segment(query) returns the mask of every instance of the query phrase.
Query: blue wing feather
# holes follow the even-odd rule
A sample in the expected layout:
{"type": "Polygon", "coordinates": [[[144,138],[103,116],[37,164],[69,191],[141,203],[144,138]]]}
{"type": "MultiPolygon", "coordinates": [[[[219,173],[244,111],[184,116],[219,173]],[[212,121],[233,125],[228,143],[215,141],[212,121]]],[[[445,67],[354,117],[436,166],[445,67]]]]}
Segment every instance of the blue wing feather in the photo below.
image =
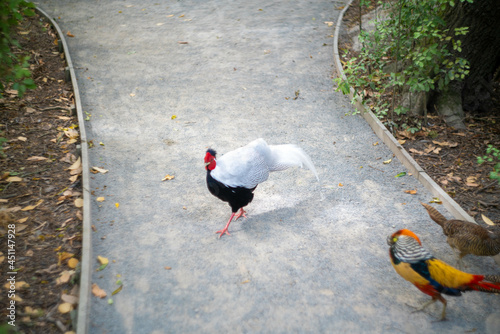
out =
{"type": "Polygon", "coordinates": [[[439,292],[447,295],[456,296],[461,296],[461,291],[457,289],[447,287],[442,285],[433,279],[430,274],[428,266],[427,260],[425,261],[419,261],[415,263],[410,264],[413,270],[414,270],[420,275],[429,281],[430,284],[439,292]]]}

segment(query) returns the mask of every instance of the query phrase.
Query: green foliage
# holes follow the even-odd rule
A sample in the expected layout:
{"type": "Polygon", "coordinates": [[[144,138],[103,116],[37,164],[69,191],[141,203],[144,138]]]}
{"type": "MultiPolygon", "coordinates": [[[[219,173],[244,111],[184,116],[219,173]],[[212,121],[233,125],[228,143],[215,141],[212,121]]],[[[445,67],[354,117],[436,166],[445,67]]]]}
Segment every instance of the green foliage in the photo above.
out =
{"type": "Polygon", "coordinates": [[[19,47],[19,43],[12,38],[12,32],[22,20],[24,16],[30,16],[34,15],[33,7],[35,7],[33,3],[22,0],[1,0],[0,3],[0,96],[7,86],[12,83],[12,89],[17,90],[19,97],[23,95],[27,89],[31,89],[35,88],[35,84],[31,77],[28,61],[29,57],[25,56],[20,56],[14,52],[15,48],[19,47]]]}
{"type": "Polygon", "coordinates": [[[494,166],[493,167],[493,171],[490,172],[490,178],[496,180],[500,183],[500,150],[495,147],[492,145],[488,145],[486,152],[486,155],[482,157],[477,157],[477,161],[479,165],[485,162],[496,162],[494,166]]]}
{"type": "MultiPolygon", "coordinates": [[[[469,32],[467,27],[458,28],[451,32],[445,28],[444,13],[449,7],[455,5],[455,1],[445,0],[397,0],[399,1],[379,3],[389,12],[388,19],[377,23],[375,30],[371,32],[361,31],[359,38],[362,48],[358,57],[352,59],[345,64],[346,80],[336,79],[339,88],[345,95],[348,91],[347,86],[353,87],[356,92],[361,94],[373,111],[381,118],[389,112],[392,117],[396,116],[404,120],[408,111],[394,106],[390,110],[379,97],[384,95],[399,94],[404,91],[415,93],[446,88],[451,81],[464,79],[469,72],[469,63],[464,59],[455,54],[461,51],[461,41],[457,38],[469,32]],[[374,92],[367,100],[363,93],[367,89],[374,92]]],[[[458,0],[463,1],[473,2],[471,0],[458,0]]]]}

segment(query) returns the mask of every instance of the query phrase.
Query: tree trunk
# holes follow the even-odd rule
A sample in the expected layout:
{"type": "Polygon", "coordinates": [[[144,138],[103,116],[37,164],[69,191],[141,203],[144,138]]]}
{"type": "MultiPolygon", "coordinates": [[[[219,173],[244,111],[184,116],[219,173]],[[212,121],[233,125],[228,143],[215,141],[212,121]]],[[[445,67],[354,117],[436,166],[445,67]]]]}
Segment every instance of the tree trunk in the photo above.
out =
{"type": "Polygon", "coordinates": [[[489,84],[500,65],[500,4],[498,0],[474,0],[474,3],[456,1],[455,6],[450,8],[445,17],[451,35],[454,33],[454,29],[460,27],[469,27],[469,32],[464,36],[457,36],[462,42],[462,52],[458,55],[470,61],[470,73],[460,86],[461,92],[463,109],[474,111],[485,111],[491,109],[491,98],[490,94],[491,90],[489,84]]]}

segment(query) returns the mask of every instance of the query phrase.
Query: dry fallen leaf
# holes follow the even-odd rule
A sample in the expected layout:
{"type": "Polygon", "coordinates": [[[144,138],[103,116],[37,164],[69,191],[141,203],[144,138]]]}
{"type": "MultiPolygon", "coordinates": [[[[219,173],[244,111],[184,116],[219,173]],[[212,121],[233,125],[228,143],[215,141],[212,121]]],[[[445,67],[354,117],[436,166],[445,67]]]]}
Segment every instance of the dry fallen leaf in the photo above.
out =
{"type": "Polygon", "coordinates": [[[4,209],[5,212],[17,212],[21,210],[22,208],[19,206],[14,206],[16,207],[11,207],[7,209],[4,209]]]}
{"type": "Polygon", "coordinates": [[[56,283],[57,285],[61,284],[65,284],[65,283],[69,282],[69,281],[71,277],[74,273],[74,271],[63,271],[60,276],[56,279],[56,283]]]}
{"type": "Polygon", "coordinates": [[[72,269],[76,268],[76,266],[77,266],[79,262],[78,259],[74,258],[70,258],[67,263],[68,267],[72,269]]]}
{"type": "Polygon", "coordinates": [[[118,208],[119,208],[120,203],[119,205],[119,203],[115,203],[115,207],[118,208]]]}
{"type": "Polygon", "coordinates": [[[167,174],[162,180],[162,181],[171,180],[175,178],[175,176],[167,174]]]}
{"type": "Polygon", "coordinates": [[[388,164],[392,162],[392,159],[388,159],[390,160],[383,161],[383,164],[388,164]]]}
{"type": "Polygon", "coordinates": [[[398,133],[399,135],[408,139],[413,140],[415,139],[415,135],[410,132],[407,130],[402,130],[404,131],[399,131],[398,133]]]}
{"type": "Polygon", "coordinates": [[[38,156],[35,156],[27,158],[27,161],[43,161],[48,159],[45,157],[38,156]]]}
{"type": "Polygon", "coordinates": [[[70,170],[78,170],[76,169],[81,168],[81,161],[80,157],[67,169],[70,170]]]}
{"type": "Polygon", "coordinates": [[[104,174],[108,172],[109,171],[103,168],[97,167],[92,167],[91,173],[92,171],[95,175],[95,173],[100,173],[104,174]]]}
{"type": "Polygon", "coordinates": [[[71,139],[75,139],[79,137],[79,132],[74,129],[70,128],[64,130],[64,134],[69,138],[71,139]]]}
{"type": "Polygon", "coordinates": [[[35,209],[35,208],[41,204],[41,203],[45,200],[41,199],[34,205],[30,205],[25,207],[20,210],[23,211],[27,211],[35,209]]]}
{"type": "Polygon", "coordinates": [[[96,201],[101,202],[105,201],[105,198],[103,197],[97,197],[96,201]]]}
{"type": "Polygon", "coordinates": [[[484,222],[489,225],[494,226],[496,226],[496,224],[490,219],[483,214],[481,214],[481,216],[484,222]]]}
{"type": "Polygon", "coordinates": [[[106,292],[97,285],[98,284],[93,283],[92,286],[92,292],[94,295],[95,296],[101,298],[105,298],[107,296],[106,292]]]}
{"type": "Polygon", "coordinates": [[[477,187],[480,185],[476,183],[477,181],[477,177],[473,176],[468,176],[470,177],[467,177],[466,181],[466,185],[472,187],[477,187]]]}
{"type": "Polygon", "coordinates": [[[72,258],[74,255],[74,254],[67,252],[62,252],[58,253],[58,265],[62,265],[61,264],[64,260],[72,258]]]}
{"type": "Polygon", "coordinates": [[[417,193],[417,190],[406,190],[403,192],[414,195],[417,193]]]}
{"type": "Polygon", "coordinates": [[[432,142],[437,145],[447,147],[454,148],[452,147],[457,147],[458,145],[458,143],[453,143],[452,141],[452,143],[445,141],[446,142],[441,142],[434,140],[432,142]]]}
{"type": "Polygon", "coordinates": [[[454,176],[453,173],[454,172],[447,174],[447,179],[451,181],[453,181],[460,182],[461,180],[461,178],[457,176],[454,176]]]}
{"type": "Polygon", "coordinates": [[[77,198],[76,200],[75,198],[74,205],[78,208],[84,207],[83,206],[83,199],[81,198],[77,198]]]}
{"type": "MultiPolygon", "coordinates": [[[[31,287],[30,286],[27,282],[23,281],[16,281],[14,285],[15,286],[15,290],[19,290],[27,288],[31,287]]],[[[10,289],[10,287],[11,283],[5,283],[4,288],[8,290],[10,289]]]]}
{"type": "Polygon", "coordinates": [[[74,309],[73,308],[72,304],[68,303],[63,303],[58,306],[58,310],[61,314],[65,314],[70,312],[74,309]]]}
{"type": "Polygon", "coordinates": [[[72,35],[70,31],[68,31],[67,34],[68,37],[75,37],[73,34],[72,35]]]}
{"type": "Polygon", "coordinates": [[[108,258],[103,257],[101,256],[97,256],[97,258],[99,262],[101,265],[105,265],[106,263],[106,266],[109,262],[108,258]]]}
{"type": "Polygon", "coordinates": [[[21,224],[26,222],[28,219],[28,217],[24,217],[26,218],[22,218],[17,221],[17,223],[21,224]]]}
{"type": "Polygon", "coordinates": [[[16,294],[13,299],[15,301],[19,303],[22,303],[23,301],[23,299],[17,294],[16,294]]]}
{"type": "Polygon", "coordinates": [[[420,154],[418,155],[423,155],[424,153],[424,152],[417,150],[413,148],[412,147],[409,151],[413,153],[420,154]]]}
{"type": "Polygon", "coordinates": [[[23,180],[22,178],[15,176],[11,176],[13,177],[9,177],[5,180],[8,182],[22,182],[23,180]]]}
{"type": "Polygon", "coordinates": [[[77,176],[81,174],[82,172],[82,166],[78,167],[80,168],[70,170],[70,175],[77,176]]]}
{"type": "Polygon", "coordinates": [[[400,139],[398,139],[398,143],[401,145],[405,144],[406,142],[406,140],[400,139]]]}
{"type": "Polygon", "coordinates": [[[25,313],[31,316],[38,316],[40,314],[41,310],[33,309],[32,307],[28,306],[27,305],[24,309],[24,313],[25,313]]]}
{"type": "Polygon", "coordinates": [[[328,21],[327,21],[323,23],[327,24],[328,28],[329,27],[333,26],[334,22],[328,21]]]}
{"type": "Polygon", "coordinates": [[[440,154],[438,153],[440,152],[442,148],[438,148],[432,145],[428,145],[426,149],[423,151],[427,154],[431,153],[431,152],[436,154],[440,154]]]}
{"type": "Polygon", "coordinates": [[[21,232],[29,226],[26,224],[17,224],[16,227],[16,233],[21,232]]]}

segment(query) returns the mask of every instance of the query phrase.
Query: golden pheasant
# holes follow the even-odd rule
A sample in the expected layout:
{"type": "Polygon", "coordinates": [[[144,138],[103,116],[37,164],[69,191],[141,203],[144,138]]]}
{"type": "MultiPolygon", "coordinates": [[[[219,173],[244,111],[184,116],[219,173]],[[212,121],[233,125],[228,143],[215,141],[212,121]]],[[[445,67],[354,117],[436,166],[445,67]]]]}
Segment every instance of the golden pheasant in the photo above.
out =
{"type": "Polygon", "coordinates": [[[453,248],[459,250],[459,264],[461,264],[463,257],[468,254],[471,254],[479,256],[494,256],[500,253],[500,230],[495,233],[491,232],[485,228],[477,224],[465,221],[452,219],[453,220],[448,220],[433,207],[425,203],[421,203],[426,209],[431,219],[441,226],[449,244],[453,248]]]}
{"type": "Polygon", "coordinates": [[[488,278],[495,280],[499,277],[492,275],[488,276],[476,275],[470,274],[459,270],[436,258],[422,246],[420,239],[411,231],[406,229],[402,229],[389,236],[387,242],[390,247],[389,253],[391,262],[397,273],[405,279],[413,284],[424,293],[432,297],[430,301],[424,304],[419,310],[422,310],[429,305],[439,300],[443,305],[441,320],[446,319],[446,301],[441,294],[453,296],[460,296],[462,292],[467,291],[474,290],[493,293],[500,293],[500,283],[488,282],[488,278]]]}

